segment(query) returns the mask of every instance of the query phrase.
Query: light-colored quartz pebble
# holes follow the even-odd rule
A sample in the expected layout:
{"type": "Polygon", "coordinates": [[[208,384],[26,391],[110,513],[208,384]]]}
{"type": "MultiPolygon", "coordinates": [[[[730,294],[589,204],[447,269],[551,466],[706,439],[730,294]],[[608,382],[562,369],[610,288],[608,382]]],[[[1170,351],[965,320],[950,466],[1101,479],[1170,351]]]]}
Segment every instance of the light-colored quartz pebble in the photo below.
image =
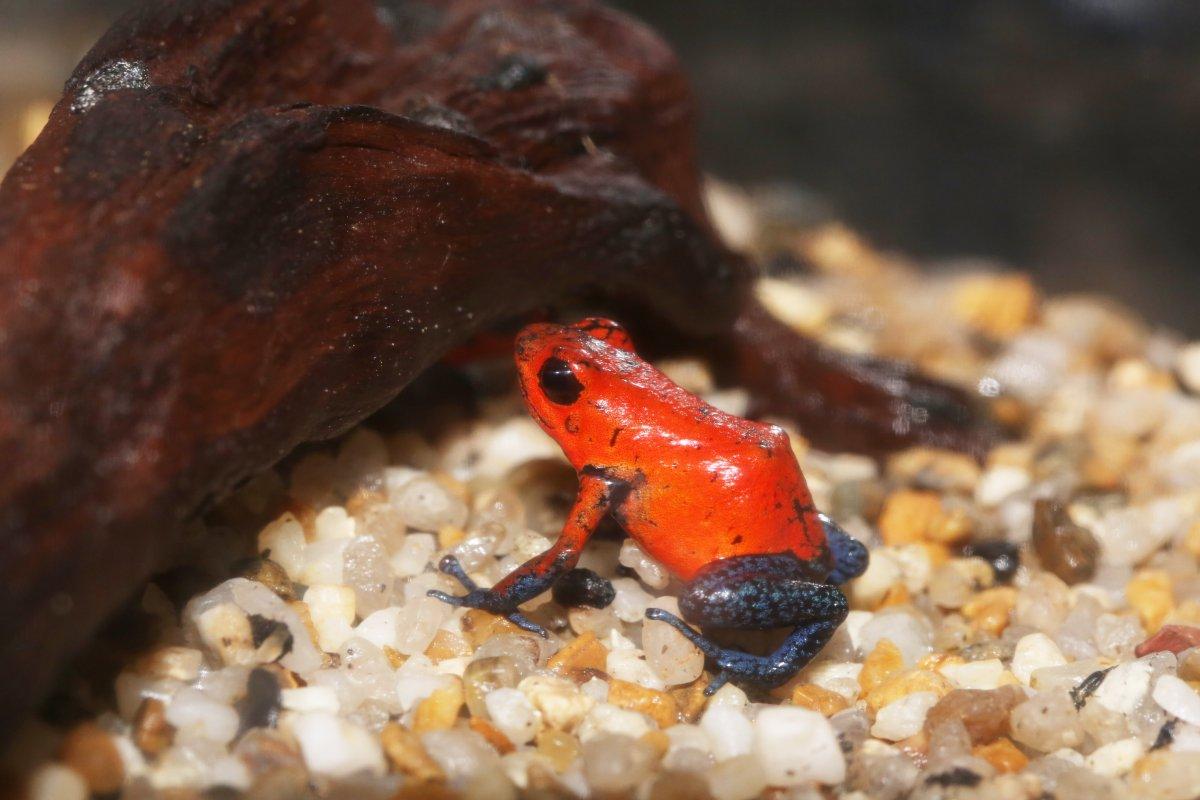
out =
{"type": "Polygon", "coordinates": [[[875,722],[871,729],[871,735],[891,741],[896,741],[916,735],[923,727],[927,713],[937,702],[939,698],[936,693],[922,691],[906,695],[879,709],[875,722]]]}
{"type": "Polygon", "coordinates": [[[424,572],[437,548],[436,536],[428,533],[411,533],[405,536],[400,548],[390,558],[390,565],[395,574],[401,577],[411,577],[424,572]]]}
{"type": "Polygon", "coordinates": [[[258,535],[257,541],[258,551],[280,565],[292,580],[299,580],[304,566],[306,541],[303,527],[293,514],[285,513],[264,527],[258,535]]]}
{"type": "Polygon", "coordinates": [[[468,510],[464,502],[431,476],[418,476],[408,481],[395,490],[389,489],[389,500],[410,527],[423,531],[436,531],[444,526],[462,527],[467,520],[468,510]]]}
{"type": "MultiPolygon", "coordinates": [[[[645,620],[642,629],[642,641],[646,662],[661,681],[667,686],[673,686],[691,683],[702,674],[705,660],[700,650],[673,627],[663,621],[645,620]]],[[[665,610],[678,616],[680,612],[677,598],[666,596],[654,599],[651,606],[665,610]]]]}
{"type": "Polygon", "coordinates": [[[1172,675],[1161,675],[1155,683],[1152,695],[1154,701],[1166,712],[1189,724],[1200,726],[1200,697],[1195,690],[1184,681],[1172,675]]]}
{"type": "Polygon", "coordinates": [[[296,582],[308,585],[320,584],[337,585],[343,584],[344,566],[344,553],[351,540],[346,538],[336,538],[315,541],[306,546],[304,553],[304,562],[296,582]]]}
{"type": "Polygon", "coordinates": [[[238,606],[231,602],[218,604],[206,609],[196,617],[196,628],[204,645],[211,651],[225,664],[238,664],[245,665],[255,663],[255,648],[250,620],[247,614],[238,606]]]}
{"type": "Polygon", "coordinates": [[[1084,740],[1083,727],[1070,695],[1066,691],[1052,690],[1038,693],[1014,708],[1009,719],[1014,741],[1040,752],[1052,752],[1064,748],[1077,748],[1084,740]]]}
{"type": "Polygon", "coordinates": [[[641,649],[623,649],[609,652],[606,659],[606,672],[613,677],[643,686],[650,689],[662,690],[666,688],[666,684],[655,671],[648,662],[646,654],[641,649]]]}
{"type": "Polygon", "coordinates": [[[349,515],[344,507],[338,506],[330,506],[321,510],[316,516],[313,522],[315,540],[319,541],[335,539],[349,539],[355,537],[356,524],[354,518],[349,515]]]}
{"type": "Polygon", "coordinates": [[[635,738],[640,738],[655,729],[649,719],[643,714],[616,706],[610,703],[596,703],[586,714],[576,730],[580,741],[585,742],[603,734],[618,734],[635,738]]]}
{"type": "Polygon", "coordinates": [[[807,681],[825,689],[838,693],[849,701],[854,702],[861,692],[859,677],[863,668],[862,663],[848,662],[824,662],[808,668],[804,674],[807,681]]]}
{"type": "Polygon", "coordinates": [[[753,755],[748,754],[726,760],[713,765],[705,773],[705,778],[714,800],[751,800],[760,796],[767,785],[766,777],[761,764],[753,755]]]}
{"type": "Polygon", "coordinates": [[[848,596],[856,607],[874,608],[882,600],[889,590],[903,579],[902,566],[895,556],[889,552],[890,548],[878,548],[872,552],[865,573],[848,584],[848,596]]]}
{"type": "Polygon", "coordinates": [[[38,768],[30,777],[27,788],[27,800],[87,800],[90,795],[87,784],[79,773],[62,764],[50,763],[38,768]]]}
{"type": "Polygon", "coordinates": [[[318,645],[326,652],[336,652],[353,633],[352,623],[355,617],[355,592],[350,587],[338,585],[310,585],[306,591],[303,600],[309,609],[312,621],[318,633],[318,645]]]}
{"type": "Polygon", "coordinates": [[[517,688],[526,695],[530,702],[542,715],[546,725],[557,730],[572,731],[597,702],[592,697],[580,691],[574,683],[565,679],[547,675],[533,675],[522,680],[517,688]]]}
{"type": "Polygon", "coordinates": [[[1070,596],[1069,589],[1063,581],[1051,573],[1037,573],[1017,595],[1013,613],[1013,620],[1016,624],[1030,627],[1051,634],[1055,633],[1063,623],[1070,610],[1070,596]]]}
{"type": "Polygon", "coordinates": [[[192,647],[166,645],[154,649],[138,658],[133,665],[132,671],[149,677],[191,682],[199,676],[204,657],[201,651],[192,647]]]}
{"type": "Polygon", "coordinates": [[[468,729],[452,728],[445,730],[430,731],[421,735],[421,740],[427,752],[438,765],[450,781],[462,781],[483,770],[496,768],[499,764],[496,752],[481,735],[468,729]]]}
{"type": "Polygon", "coordinates": [[[1127,715],[1133,713],[1150,689],[1152,668],[1146,661],[1125,662],[1109,671],[1091,697],[1101,705],[1114,712],[1127,715]]]}
{"type": "Polygon", "coordinates": [[[827,298],[812,288],[793,281],[774,278],[761,278],[754,284],[755,295],[771,313],[792,328],[805,333],[817,333],[829,319],[833,310],[827,298]]]}
{"type": "Polygon", "coordinates": [[[772,786],[797,786],[813,781],[825,784],[839,784],[845,779],[845,758],[829,721],[819,713],[805,709],[779,706],[760,709],[754,721],[755,740],[754,751],[763,769],[766,782],[772,786]]]}
{"type": "Polygon", "coordinates": [[[1008,672],[1000,660],[994,658],[962,663],[948,663],[938,668],[938,672],[952,681],[959,687],[964,689],[987,690],[995,689],[1013,679],[1013,673],[1008,672]]]}
{"type": "Polygon", "coordinates": [[[1032,477],[1029,472],[1021,468],[1012,466],[996,466],[985,471],[981,477],[976,487],[975,492],[976,501],[981,505],[987,507],[996,507],[1015,494],[1024,490],[1029,487],[1032,481],[1032,477]]]}
{"type": "Polygon", "coordinates": [[[396,620],[397,634],[395,649],[402,654],[411,655],[424,652],[433,640],[439,627],[445,622],[452,612],[452,607],[434,597],[420,596],[406,602],[396,620]]]}
{"type": "Polygon", "coordinates": [[[1187,504],[1174,498],[1165,498],[1140,505],[1126,506],[1106,511],[1090,528],[1101,545],[1101,561],[1107,565],[1129,566],[1138,565],[1176,536],[1184,532],[1191,521],[1187,504]]]}
{"type": "Polygon", "coordinates": [[[284,709],[302,713],[309,712],[321,712],[329,714],[337,714],[341,708],[336,691],[331,686],[319,685],[310,685],[296,688],[286,688],[281,690],[281,704],[284,709]]]}
{"type": "Polygon", "coordinates": [[[707,706],[709,708],[728,705],[740,708],[746,708],[749,703],[749,698],[744,690],[732,683],[727,683],[715,692],[709,699],[707,706]]]}
{"type": "Polygon", "coordinates": [[[1112,777],[1120,776],[1130,771],[1137,762],[1145,753],[1145,748],[1137,737],[1130,737],[1103,745],[1086,757],[1086,764],[1093,771],[1101,775],[1112,777]]]}
{"type": "Polygon", "coordinates": [[[542,727],[541,713],[532,704],[524,693],[514,688],[501,687],[492,691],[484,697],[488,718],[514,745],[522,745],[531,742],[542,727]]]}
{"type": "Polygon", "coordinates": [[[1026,685],[1030,685],[1033,674],[1036,670],[1063,665],[1068,663],[1057,644],[1048,635],[1041,633],[1032,633],[1023,637],[1017,642],[1011,664],[1011,669],[1016,678],[1026,685]]]}
{"type": "Polygon", "coordinates": [[[412,709],[436,691],[452,682],[452,678],[439,672],[426,656],[419,654],[411,656],[395,673],[395,687],[397,702],[402,710],[406,712],[412,709]]]}
{"type": "Polygon", "coordinates": [[[730,705],[718,705],[709,707],[702,716],[699,724],[701,730],[707,734],[714,757],[719,761],[750,753],[754,745],[754,727],[741,707],[730,705]]]}
{"type": "Polygon", "coordinates": [[[371,537],[361,536],[352,540],[343,552],[343,581],[353,589],[356,597],[356,613],[363,618],[387,606],[391,593],[392,576],[387,554],[382,545],[371,537]]]}
{"type": "Polygon", "coordinates": [[[584,741],[582,749],[583,768],[589,787],[601,794],[629,792],[648,776],[655,765],[655,755],[649,746],[639,739],[616,733],[605,733],[584,741]]]}
{"type": "Polygon", "coordinates": [[[345,777],[361,772],[382,776],[386,769],[384,755],[378,738],[367,731],[343,718],[324,712],[309,712],[295,715],[290,721],[290,729],[300,747],[304,759],[309,769],[316,773],[333,777],[345,777]]]}
{"type": "Polygon", "coordinates": [[[365,639],[380,648],[387,647],[395,648],[398,637],[398,623],[403,613],[403,607],[391,606],[371,613],[354,628],[354,635],[365,639]]]}
{"type": "Polygon", "coordinates": [[[637,581],[631,578],[617,578],[611,581],[616,594],[611,607],[619,619],[628,623],[635,623],[643,620],[646,608],[654,602],[653,596],[646,592],[637,581]]]}
{"type": "Polygon", "coordinates": [[[227,743],[236,736],[239,726],[239,716],[232,707],[215,701],[198,689],[188,687],[181,690],[172,697],[165,710],[165,720],[176,729],[176,741],[204,739],[219,743],[227,743]]]}
{"type": "Polygon", "coordinates": [[[641,581],[652,588],[661,590],[667,586],[670,576],[664,567],[644,552],[634,539],[626,538],[622,543],[619,553],[619,563],[633,570],[641,581]]]}
{"type": "Polygon", "coordinates": [[[932,650],[932,633],[927,623],[919,620],[912,614],[902,611],[887,611],[876,613],[862,628],[860,633],[862,653],[870,653],[882,639],[888,639],[898,648],[907,666],[913,666],[932,650]]]}

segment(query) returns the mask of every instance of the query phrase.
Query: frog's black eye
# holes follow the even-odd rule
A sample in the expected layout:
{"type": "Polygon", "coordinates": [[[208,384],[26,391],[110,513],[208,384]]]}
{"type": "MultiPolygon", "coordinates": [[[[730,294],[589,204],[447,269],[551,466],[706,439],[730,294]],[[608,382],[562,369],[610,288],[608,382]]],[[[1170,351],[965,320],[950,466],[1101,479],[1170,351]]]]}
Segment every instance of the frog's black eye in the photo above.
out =
{"type": "Polygon", "coordinates": [[[538,373],[538,381],[543,394],[552,402],[559,405],[571,405],[579,399],[583,386],[575,376],[566,362],[556,357],[550,357],[543,363],[538,373]]]}

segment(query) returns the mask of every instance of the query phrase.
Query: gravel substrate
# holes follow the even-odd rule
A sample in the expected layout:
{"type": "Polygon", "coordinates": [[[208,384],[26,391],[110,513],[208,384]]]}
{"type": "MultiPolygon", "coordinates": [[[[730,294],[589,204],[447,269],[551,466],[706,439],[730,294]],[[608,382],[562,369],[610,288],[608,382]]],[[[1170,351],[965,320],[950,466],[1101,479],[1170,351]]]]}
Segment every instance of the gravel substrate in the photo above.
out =
{"type": "MultiPolygon", "coordinates": [[[[553,631],[548,642],[483,612],[456,609],[425,595],[429,588],[461,593],[434,565],[449,552],[485,587],[552,544],[574,490],[574,475],[511,393],[488,402],[472,420],[443,425],[433,440],[408,432],[384,436],[365,428],[251,482],[191,536],[197,563],[234,576],[184,596],[152,583],[139,601],[158,643],[121,665],[106,712],[62,730],[33,724],[9,759],[39,759],[29,785],[35,798],[224,796],[244,791],[255,797],[706,797],[727,800],[772,797],[1192,798],[1200,788],[1200,399],[1200,347],[1156,331],[1105,299],[1042,296],[1024,276],[977,263],[929,272],[875,251],[838,226],[797,227],[760,202],[721,188],[713,198],[718,221],[735,244],[785,267],[760,283],[761,298],[786,322],[841,348],[911,360],[929,373],[980,390],[1018,434],[979,463],[955,453],[916,448],[877,463],[857,455],[817,452],[793,429],[792,441],[818,505],[872,548],[871,566],[848,590],[854,611],[818,660],[780,689],[759,694],[728,685],[707,699],[703,657],[670,626],[643,619],[647,605],[677,611],[677,583],[630,540],[600,536],[580,564],[611,579],[617,598],[606,610],[562,608],[546,595],[530,604],[527,615],[553,631]]],[[[736,389],[716,390],[702,362],[678,361],[660,367],[725,410],[745,409],[748,398],[736,389]]],[[[758,635],[738,639],[750,647],[767,646],[758,635]]]]}

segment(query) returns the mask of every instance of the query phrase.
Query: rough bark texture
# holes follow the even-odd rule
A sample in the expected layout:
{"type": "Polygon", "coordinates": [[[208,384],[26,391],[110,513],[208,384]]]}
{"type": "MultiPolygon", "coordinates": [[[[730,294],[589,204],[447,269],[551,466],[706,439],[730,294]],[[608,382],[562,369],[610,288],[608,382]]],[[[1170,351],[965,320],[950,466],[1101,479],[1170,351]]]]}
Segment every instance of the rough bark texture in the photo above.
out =
{"type": "MultiPolygon", "coordinates": [[[[168,558],[179,523],[246,476],[273,463],[301,442],[333,436],[384,404],[448,349],[492,322],[550,303],[600,291],[645,305],[691,336],[729,334],[747,302],[747,271],[714,240],[703,216],[691,141],[691,106],[685,82],[668,48],[638,23],[586,0],[450,0],[446,2],[335,0],[179,0],[148,3],[119,22],[80,64],[44,132],[0,186],[0,618],[0,719],[22,711],[45,690],[57,667],[112,609],[168,558]]],[[[838,400],[882,409],[868,380],[838,400]]],[[[948,443],[969,447],[980,434],[958,416],[948,443]]],[[[799,342],[772,327],[770,347],[786,349],[799,342]]],[[[857,422],[867,430],[895,427],[886,416],[857,422]]],[[[802,372],[808,349],[789,362],[802,372]]]]}

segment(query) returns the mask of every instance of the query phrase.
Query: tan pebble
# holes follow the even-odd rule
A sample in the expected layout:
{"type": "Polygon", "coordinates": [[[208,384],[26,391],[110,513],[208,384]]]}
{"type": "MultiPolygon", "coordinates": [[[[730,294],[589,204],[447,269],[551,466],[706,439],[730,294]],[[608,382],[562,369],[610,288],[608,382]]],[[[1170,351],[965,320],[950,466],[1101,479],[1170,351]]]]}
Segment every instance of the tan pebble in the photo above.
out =
{"type": "Polygon", "coordinates": [[[548,659],[547,664],[548,668],[566,677],[572,678],[578,682],[584,682],[596,672],[605,671],[608,651],[591,630],[586,632],[567,643],[564,647],[548,659]]]}
{"type": "Polygon", "coordinates": [[[889,607],[909,605],[911,602],[911,595],[904,583],[896,583],[889,588],[876,606],[874,610],[877,610],[889,607]]]}
{"type": "Polygon", "coordinates": [[[919,692],[931,692],[941,698],[953,690],[953,683],[940,674],[929,670],[918,669],[892,676],[866,695],[866,701],[869,708],[874,712],[905,696],[919,692]]]}
{"type": "Polygon", "coordinates": [[[162,646],[145,653],[136,659],[131,670],[139,674],[160,678],[167,678],[190,683],[197,678],[203,661],[203,654],[197,649],[180,646],[162,646]]]}
{"type": "Polygon", "coordinates": [[[429,755],[422,743],[418,734],[396,723],[389,723],[381,730],[380,739],[386,756],[393,770],[420,782],[439,780],[444,779],[444,774],[439,766],[429,755]]]}
{"type": "Polygon", "coordinates": [[[408,656],[387,645],[383,645],[383,651],[388,660],[390,666],[394,669],[399,669],[408,660],[408,656]]]}
{"type": "Polygon", "coordinates": [[[1189,527],[1185,536],[1184,543],[1185,547],[1195,558],[1200,559],[1200,520],[1189,527]]]}
{"type": "Polygon", "coordinates": [[[886,500],[878,522],[879,532],[887,545],[897,545],[928,542],[951,544],[965,540],[971,533],[972,525],[970,518],[963,509],[946,510],[939,495],[933,492],[905,490],[892,493],[886,500]]]}
{"type": "Polygon", "coordinates": [[[1141,446],[1137,439],[1131,436],[1120,436],[1109,433],[1092,435],[1088,440],[1088,450],[1080,465],[1080,474],[1085,484],[1091,488],[1103,490],[1116,490],[1122,488],[1126,479],[1141,451],[1141,446]]]}
{"type": "Polygon", "coordinates": [[[1023,274],[1005,274],[1001,275],[972,275],[959,280],[952,293],[950,309],[953,315],[973,330],[996,339],[1008,339],[1025,329],[1035,318],[1039,301],[1037,290],[1029,277],[1023,274]]]}
{"type": "Polygon", "coordinates": [[[290,608],[297,613],[314,643],[321,641],[312,617],[311,611],[307,603],[302,600],[296,600],[288,603],[290,608]]]}
{"type": "Polygon", "coordinates": [[[436,690],[426,698],[420,702],[416,709],[412,726],[414,731],[418,733],[448,729],[454,725],[465,702],[462,681],[456,678],[453,682],[436,690]]]}
{"type": "Polygon", "coordinates": [[[1200,627],[1200,601],[1188,599],[1182,602],[1169,613],[1163,623],[1168,623],[1195,626],[1200,627]]]}
{"type": "Polygon", "coordinates": [[[466,656],[470,656],[473,652],[473,648],[459,635],[443,629],[438,629],[424,653],[430,660],[436,663],[446,659],[466,656]]]}
{"type": "Polygon", "coordinates": [[[649,747],[656,761],[664,757],[670,747],[671,741],[668,735],[661,730],[651,730],[641,736],[640,741],[649,747]]]}
{"type": "Polygon", "coordinates": [[[916,447],[894,454],[888,459],[886,471],[890,478],[905,484],[942,491],[958,491],[972,494],[980,476],[980,469],[975,460],[969,456],[951,451],[922,447],[916,447]]]}
{"type": "Polygon", "coordinates": [[[858,682],[863,694],[868,694],[878,688],[893,675],[901,671],[904,666],[903,656],[898,648],[889,640],[885,638],[880,640],[872,651],[866,657],[863,662],[863,667],[858,676],[858,682]]]}
{"type": "Polygon", "coordinates": [[[446,472],[438,470],[430,473],[430,477],[432,478],[449,492],[468,505],[471,505],[471,493],[469,487],[463,482],[446,472]]]}
{"type": "Polygon", "coordinates": [[[660,728],[666,728],[679,723],[679,711],[675,698],[666,692],[647,688],[635,683],[613,678],[609,684],[608,702],[616,706],[644,714],[656,722],[660,728]]]}
{"type": "Polygon", "coordinates": [[[986,463],[988,470],[999,467],[1013,467],[1029,472],[1033,469],[1037,448],[1031,443],[1025,442],[1000,443],[989,451],[986,463]]]}
{"type": "Polygon", "coordinates": [[[1029,762],[1028,758],[1008,737],[1001,737],[990,743],[977,746],[972,751],[973,755],[986,761],[999,773],[1015,773],[1023,771],[1029,762]]]}
{"type": "Polygon", "coordinates": [[[448,524],[440,527],[437,532],[437,537],[439,548],[444,550],[454,547],[465,539],[466,533],[464,529],[458,526],[448,524]]]}
{"type": "Polygon", "coordinates": [[[791,695],[791,701],[793,705],[813,710],[827,717],[845,709],[850,705],[842,695],[814,684],[802,684],[795,687],[791,695]]]}
{"type": "Polygon", "coordinates": [[[690,723],[695,721],[699,718],[707,704],[709,698],[704,692],[710,682],[707,673],[702,673],[700,677],[692,683],[668,689],[669,693],[675,698],[681,721],[690,723]]]}
{"type": "Polygon", "coordinates": [[[936,671],[946,666],[966,663],[966,660],[957,654],[942,652],[935,652],[924,657],[918,661],[917,666],[919,669],[932,670],[936,671]]]}
{"type": "Polygon", "coordinates": [[[505,734],[487,720],[480,717],[471,717],[468,722],[468,727],[479,734],[501,755],[505,755],[514,751],[515,747],[505,734]]]}
{"type": "Polygon", "coordinates": [[[961,608],[963,616],[968,620],[974,630],[984,632],[994,637],[998,637],[1008,625],[1012,611],[1016,604],[1018,590],[1006,586],[993,588],[981,592],[961,608]]]}
{"type": "Polygon", "coordinates": [[[344,507],[349,515],[355,517],[361,517],[369,507],[386,502],[387,498],[383,493],[359,487],[346,501],[344,507]]]}
{"type": "Polygon", "coordinates": [[[544,729],[535,736],[535,745],[538,753],[546,757],[554,766],[557,771],[561,772],[567,769],[580,754],[581,746],[579,740],[573,735],[560,730],[544,729]]]}
{"type": "Polygon", "coordinates": [[[887,260],[856,233],[840,223],[831,223],[799,236],[796,242],[797,250],[821,271],[865,278],[876,277],[887,268],[887,260]]]}
{"type": "Polygon", "coordinates": [[[1106,380],[1109,388],[1117,390],[1128,390],[1147,389],[1163,391],[1172,391],[1177,387],[1174,378],[1169,372],[1160,369],[1141,358],[1123,358],[1115,363],[1109,371],[1106,380]]]}
{"type": "Polygon", "coordinates": [[[1005,686],[994,690],[955,689],[945,694],[927,713],[925,724],[926,731],[931,731],[946,722],[962,722],[974,745],[988,744],[1009,731],[1009,720],[1012,709],[1025,700],[1025,693],[1017,686],[1005,686]]]}
{"type": "Polygon", "coordinates": [[[62,762],[83,777],[91,792],[95,794],[107,794],[116,792],[122,785],[124,778],[124,767],[122,759],[111,734],[93,722],[85,722],[78,725],[67,734],[60,746],[59,757],[62,762]]]}
{"type": "Polygon", "coordinates": [[[1136,611],[1143,626],[1149,634],[1156,632],[1173,609],[1174,605],[1171,577],[1164,571],[1147,569],[1137,572],[1126,586],[1126,596],[1131,607],[1136,611]]]}
{"type": "Polygon", "coordinates": [[[158,755],[167,749],[173,741],[175,730],[165,719],[165,706],[162,701],[155,698],[147,698],[140,705],[133,721],[132,737],[135,744],[147,755],[153,757],[158,755]]]}
{"type": "Polygon", "coordinates": [[[462,616],[461,623],[463,635],[472,648],[476,649],[486,641],[500,634],[518,634],[523,631],[506,619],[482,610],[471,609],[462,616]]]}

